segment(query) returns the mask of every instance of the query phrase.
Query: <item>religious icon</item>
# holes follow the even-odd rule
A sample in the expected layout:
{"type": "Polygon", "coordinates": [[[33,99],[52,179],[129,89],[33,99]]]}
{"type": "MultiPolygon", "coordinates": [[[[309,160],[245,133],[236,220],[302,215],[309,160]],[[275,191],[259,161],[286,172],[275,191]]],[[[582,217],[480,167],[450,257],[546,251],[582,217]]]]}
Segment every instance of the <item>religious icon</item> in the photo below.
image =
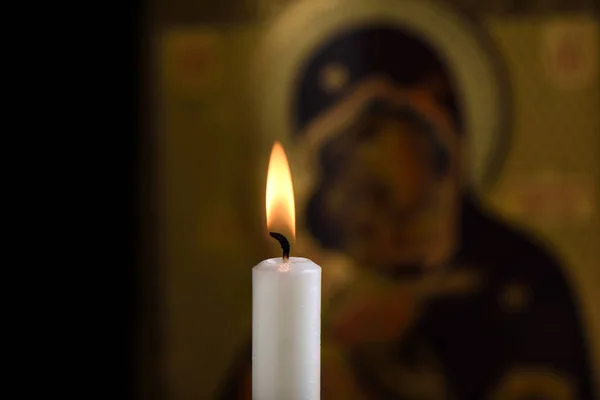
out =
{"type": "MultiPolygon", "coordinates": [[[[529,234],[512,227],[489,212],[476,196],[500,154],[494,154],[502,134],[502,85],[476,36],[451,11],[416,2],[375,2],[370,9],[357,1],[346,1],[343,19],[334,9],[312,3],[321,17],[314,20],[302,5],[283,17],[287,35],[299,39],[288,43],[273,29],[274,41],[294,54],[276,53],[283,60],[269,76],[272,98],[264,103],[270,114],[263,128],[284,131],[305,176],[301,178],[299,226],[303,229],[296,242],[311,243],[312,249],[301,251],[322,265],[324,286],[339,279],[341,283],[331,287],[324,302],[322,342],[322,398],[327,399],[594,399],[587,345],[583,335],[576,297],[557,260],[529,234]],[[310,21],[314,31],[302,37],[300,26],[310,21]],[[481,97],[481,88],[485,82],[486,96],[481,97]],[[281,109],[280,117],[271,114],[281,109]]],[[[228,399],[241,398],[243,372],[230,381],[228,399]]],[[[239,371],[249,372],[250,360],[247,353],[239,371]]]]}

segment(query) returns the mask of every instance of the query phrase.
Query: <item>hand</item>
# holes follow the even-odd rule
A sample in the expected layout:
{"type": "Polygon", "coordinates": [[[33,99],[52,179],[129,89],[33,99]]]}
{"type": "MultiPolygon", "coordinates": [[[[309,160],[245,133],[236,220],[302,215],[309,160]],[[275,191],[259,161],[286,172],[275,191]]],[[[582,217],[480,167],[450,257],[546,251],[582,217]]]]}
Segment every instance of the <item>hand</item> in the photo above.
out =
{"type": "Polygon", "coordinates": [[[343,302],[332,318],[332,327],[334,339],[343,345],[351,346],[368,343],[377,343],[398,340],[409,327],[415,316],[417,301],[408,287],[398,286],[391,290],[382,291],[373,289],[360,292],[351,292],[347,301],[343,302]]]}

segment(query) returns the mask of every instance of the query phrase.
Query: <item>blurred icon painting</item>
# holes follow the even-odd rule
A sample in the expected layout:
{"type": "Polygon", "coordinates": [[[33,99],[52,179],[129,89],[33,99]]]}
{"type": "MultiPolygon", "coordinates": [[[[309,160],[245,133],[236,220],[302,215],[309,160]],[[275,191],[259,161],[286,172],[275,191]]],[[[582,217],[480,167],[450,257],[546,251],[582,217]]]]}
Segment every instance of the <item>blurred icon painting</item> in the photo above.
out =
{"type": "MultiPolygon", "coordinates": [[[[266,141],[277,139],[289,145],[292,170],[297,172],[298,247],[323,267],[322,395],[323,399],[514,399],[527,398],[591,400],[595,398],[588,345],[579,310],[579,299],[558,258],[533,234],[513,226],[489,210],[479,196],[501,170],[510,137],[509,87],[490,39],[456,11],[426,1],[348,1],[300,2],[285,10],[269,29],[258,51],[261,68],[259,111],[260,129],[266,141]]],[[[223,399],[248,398],[249,348],[228,378],[223,399]]],[[[577,57],[562,55],[561,68],[579,68],[577,57]]],[[[566,53],[577,50],[573,44],[564,44],[566,53]]]]}

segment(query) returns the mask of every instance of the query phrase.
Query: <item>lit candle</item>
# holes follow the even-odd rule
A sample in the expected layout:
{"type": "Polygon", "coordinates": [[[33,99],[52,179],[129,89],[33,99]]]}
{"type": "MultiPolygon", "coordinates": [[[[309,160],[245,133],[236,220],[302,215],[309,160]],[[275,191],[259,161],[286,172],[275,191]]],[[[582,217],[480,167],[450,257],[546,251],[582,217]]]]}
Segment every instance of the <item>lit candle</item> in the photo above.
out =
{"type": "MultiPolygon", "coordinates": [[[[252,391],[254,400],[318,400],[320,396],[320,347],[321,325],[321,267],[307,258],[289,257],[290,246],[286,237],[280,233],[270,232],[271,236],[279,241],[283,250],[283,257],[270,259],[263,261],[253,268],[253,322],[252,345],[252,391]]],[[[268,172],[266,193],[267,225],[269,229],[286,224],[291,235],[295,235],[295,210],[293,189],[290,170],[284,150],[280,143],[276,142],[271,153],[268,172]]]]}

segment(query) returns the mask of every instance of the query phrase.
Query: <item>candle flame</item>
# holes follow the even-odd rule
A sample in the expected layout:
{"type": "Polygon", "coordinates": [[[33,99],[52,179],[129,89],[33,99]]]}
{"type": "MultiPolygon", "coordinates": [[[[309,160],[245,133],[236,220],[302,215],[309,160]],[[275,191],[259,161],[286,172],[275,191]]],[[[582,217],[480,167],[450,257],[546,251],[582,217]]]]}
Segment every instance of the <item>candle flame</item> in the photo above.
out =
{"type": "Polygon", "coordinates": [[[267,225],[269,230],[278,231],[285,235],[291,235],[291,240],[295,239],[295,208],[293,187],[290,168],[284,149],[280,142],[276,141],[273,146],[270,157],[267,177],[266,196],[266,209],[267,225]]]}

